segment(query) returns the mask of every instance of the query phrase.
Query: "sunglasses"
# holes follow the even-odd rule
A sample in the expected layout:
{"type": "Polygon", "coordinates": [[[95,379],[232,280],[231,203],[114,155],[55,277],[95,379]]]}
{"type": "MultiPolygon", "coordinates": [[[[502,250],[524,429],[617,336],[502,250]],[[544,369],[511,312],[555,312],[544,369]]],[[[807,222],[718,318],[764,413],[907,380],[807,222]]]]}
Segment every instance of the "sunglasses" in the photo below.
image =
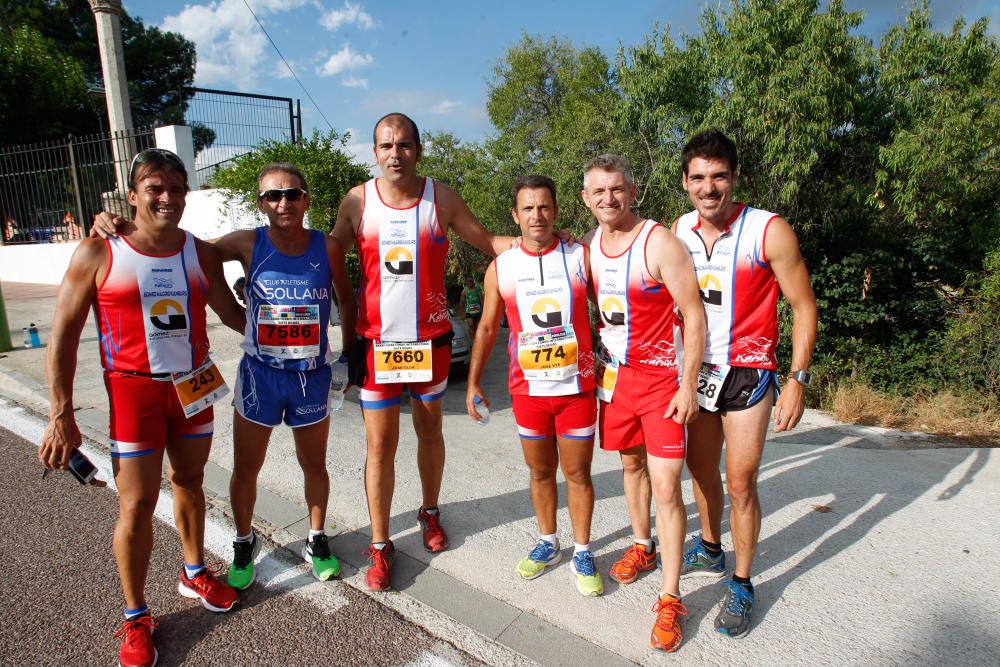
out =
{"type": "Polygon", "coordinates": [[[134,156],[131,162],[129,170],[129,183],[133,183],[134,172],[137,165],[146,163],[158,157],[165,162],[177,166],[184,167],[183,161],[174,153],[166,149],[154,148],[141,151],[134,156]]]}
{"type": "Polygon", "coordinates": [[[272,203],[280,202],[283,197],[292,202],[297,201],[308,194],[308,191],[298,188],[285,188],[281,189],[271,189],[259,193],[259,198],[272,203]]]}

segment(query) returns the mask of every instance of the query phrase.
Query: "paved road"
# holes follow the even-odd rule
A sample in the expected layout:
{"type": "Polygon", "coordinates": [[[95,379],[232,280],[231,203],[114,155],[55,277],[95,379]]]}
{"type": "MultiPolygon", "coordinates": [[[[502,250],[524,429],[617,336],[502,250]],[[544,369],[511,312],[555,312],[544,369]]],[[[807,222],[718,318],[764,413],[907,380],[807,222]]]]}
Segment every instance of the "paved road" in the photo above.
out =
{"type": "MultiPolygon", "coordinates": [[[[0,489],[0,525],[5,526],[0,553],[6,575],[0,579],[0,599],[4,600],[0,624],[0,662],[7,665],[115,665],[119,643],[112,636],[121,624],[121,595],[111,550],[111,538],[118,502],[113,488],[83,488],[69,474],[53,474],[42,481],[36,445],[0,427],[0,447],[4,453],[0,489]]],[[[273,551],[261,561],[262,579],[242,595],[240,606],[230,614],[215,615],[175,592],[180,558],[178,536],[171,526],[157,519],[147,600],[162,623],[155,635],[162,665],[254,665],[466,665],[478,662],[427,633],[373,599],[339,582],[317,583],[303,564],[281,551],[273,551]]],[[[209,562],[220,558],[210,553],[209,562]]]]}

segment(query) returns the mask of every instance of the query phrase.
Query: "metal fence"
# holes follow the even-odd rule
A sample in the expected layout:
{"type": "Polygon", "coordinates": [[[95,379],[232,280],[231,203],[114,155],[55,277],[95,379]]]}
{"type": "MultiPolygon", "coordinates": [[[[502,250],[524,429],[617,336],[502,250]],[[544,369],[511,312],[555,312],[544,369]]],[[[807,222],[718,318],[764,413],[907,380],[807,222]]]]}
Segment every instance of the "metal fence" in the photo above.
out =
{"type": "Polygon", "coordinates": [[[262,141],[294,142],[301,137],[301,105],[291,98],[200,88],[194,88],[185,113],[185,123],[193,128],[196,149],[195,172],[191,187],[209,185],[216,170],[231,163],[232,159],[257,148],[262,141]],[[201,143],[206,136],[214,133],[214,139],[208,147],[202,147],[201,143]]]}
{"type": "Polygon", "coordinates": [[[103,210],[113,210],[118,171],[129,166],[116,164],[114,144],[119,144],[117,154],[130,156],[154,145],[153,128],[143,128],[126,132],[92,135],[14,147],[0,147],[0,214],[3,224],[0,240],[5,244],[42,243],[72,240],[84,237],[88,232],[94,215],[103,210]]]}

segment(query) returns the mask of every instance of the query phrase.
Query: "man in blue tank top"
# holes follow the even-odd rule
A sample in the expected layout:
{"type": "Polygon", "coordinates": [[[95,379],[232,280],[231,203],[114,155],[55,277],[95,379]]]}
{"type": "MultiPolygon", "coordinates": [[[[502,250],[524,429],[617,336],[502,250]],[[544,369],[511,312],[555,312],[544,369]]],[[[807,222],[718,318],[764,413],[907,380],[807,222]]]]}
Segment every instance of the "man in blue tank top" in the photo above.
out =
{"type": "Polygon", "coordinates": [[[338,355],[331,352],[327,337],[331,306],[331,283],[341,309],[344,352],[353,344],[355,301],[346,269],[342,246],[335,238],[304,227],[303,220],[311,202],[305,177],[297,165],[273,162],[260,170],[258,208],[268,217],[270,225],[253,230],[232,232],[215,242],[224,260],[240,260],[246,268],[247,323],[234,396],[234,465],[230,485],[230,496],[236,527],[233,562],[228,573],[229,584],[242,591],[253,583],[255,576],[254,561],[262,545],[251,527],[258,475],[262,467],[272,429],[283,421],[292,428],[298,459],[304,474],[304,492],[312,526],[302,555],[319,581],[340,575],[340,565],[329,549],[324,527],[329,491],[329,479],[326,467],[331,367],[338,355]]]}

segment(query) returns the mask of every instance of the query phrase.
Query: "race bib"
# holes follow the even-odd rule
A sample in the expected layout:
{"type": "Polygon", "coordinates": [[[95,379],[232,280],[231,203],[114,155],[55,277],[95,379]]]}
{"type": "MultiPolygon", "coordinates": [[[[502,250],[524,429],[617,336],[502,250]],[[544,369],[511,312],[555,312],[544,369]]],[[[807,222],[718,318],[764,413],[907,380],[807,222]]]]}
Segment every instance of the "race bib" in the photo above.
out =
{"type": "Polygon", "coordinates": [[[318,357],[320,353],[320,316],[318,304],[302,305],[284,305],[262,304],[258,306],[257,319],[257,341],[258,349],[261,354],[280,359],[300,359],[318,357]]]}
{"type": "Polygon", "coordinates": [[[192,371],[185,373],[172,373],[172,380],[186,419],[208,408],[228,393],[229,389],[217,367],[211,359],[207,359],[203,365],[192,371]]]}
{"type": "Polygon", "coordinates": [[[431,340],[420,342],[401,342],[383,341],[374,343],[374,352],[375,380],[376,384],[408,382],[430,382],[433,377],[431,340]]]}
{"type": "Polygon", "coordinates": [[[619,362],[601,345],[594,356],[595,360],[595,369],[596,391],[598,399],[607,403],[611,403],[616,384],[619,366],[619,362]]]}
{"type": "Polygon", "coordinates": [[[731,366],[708,364],[702,364],[698,376],[696,399],[700,407],[712,412],[718,411],[716,405],[721,393],[723,383],[731,370],[731,366]]]}
{"type": "Polygon", "coordinates": [[[526,380],[561,380],[578,374],[577,351],[577,342],[572,325],[567,325],[530,332],[520,332],[518,339],[518,360],[526,380]]]}
{"type": "Polygon", "coordinates": [[[473,304],[468,304],[466,307],[466,313],[472,315],[476,315],[480,314],[482,309],[480,304],[475,303],[473,304]]]}

